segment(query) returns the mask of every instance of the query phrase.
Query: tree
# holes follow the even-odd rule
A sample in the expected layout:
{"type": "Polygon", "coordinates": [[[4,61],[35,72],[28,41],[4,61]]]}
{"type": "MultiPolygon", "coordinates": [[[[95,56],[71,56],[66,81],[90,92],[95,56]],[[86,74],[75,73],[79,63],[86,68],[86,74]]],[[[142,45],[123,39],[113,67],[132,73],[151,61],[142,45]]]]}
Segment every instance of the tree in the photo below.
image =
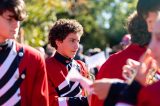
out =
{"type": "Polygon", "coordinates": [[[29,15],[28,19],[22,24],[22,26],[25,30],[25,36],[26,40],[25,42],[33,46],[41,46],[45,43],[47,42],[47,38],[49,31],[50,28],[55,20],[61,18],[69,18],[76,19],[83,25],[84,29],[84,35],[81,40],[81,42],[84,46],[85,51],[86,50],[90,48],[98,47],[102,49],[104,49],[107,43],[111,44],[111,46],[117,44],[121,39],[124,34],[127,33],[126,29],[124,28],[128,15],[134,11],[136,6],[137,0],[44,0],[40,1],[34,0],[26,0],[27,4],[27,8],[29,15]]]}

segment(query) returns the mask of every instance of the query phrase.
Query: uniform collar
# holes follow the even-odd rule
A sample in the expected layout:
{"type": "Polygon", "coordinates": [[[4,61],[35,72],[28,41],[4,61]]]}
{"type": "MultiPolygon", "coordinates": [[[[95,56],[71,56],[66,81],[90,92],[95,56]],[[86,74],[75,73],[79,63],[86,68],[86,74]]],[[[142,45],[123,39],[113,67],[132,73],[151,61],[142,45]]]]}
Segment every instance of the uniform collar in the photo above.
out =
{"type": "Polygon", "coordinates": [[[55,59],[59,61],[65,65],[67,65],[72,62],[73,59],[69,58],[67,58],[61,55],[60,53],[56,52],[54,56],[55,59]]]}
{"type": "Polygon", "coordinates": [[[0,53],[2,51],[6,51],[7,49],[12,47],[12,41],[10,40],[6,40],[5,42],[0,44],[0,53]]]}

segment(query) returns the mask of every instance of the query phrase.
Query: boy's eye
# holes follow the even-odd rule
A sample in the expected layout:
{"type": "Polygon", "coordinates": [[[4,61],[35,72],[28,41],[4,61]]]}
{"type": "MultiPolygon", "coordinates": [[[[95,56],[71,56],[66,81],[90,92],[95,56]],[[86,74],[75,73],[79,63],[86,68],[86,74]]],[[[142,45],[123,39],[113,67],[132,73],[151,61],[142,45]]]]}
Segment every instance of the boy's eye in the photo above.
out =
{"type": "Polygon", "coordinates": [[[74,42],[78,42],[79,44],[80,40],[72,39],[69,41],[74,42]]]}
{"type": "Polygon", "coordinates": [[[71,42],[74,42],[76,40],[72,39],[71,38],[71,42]]]}
{"type": "Polygon", "coordinates": [[[12,18],[7,18],[8,21],[12,21],[12,18]]]}
{"type": "Polygon", "coordinates": [[[160,35],[156,37],[157,41],[159,41],[160,43],[160,35]]]}
{"type": "Polygon", "coordinates": [[[155,38],[159,43],[160,41],[160,33],[158,32],[156,33],[154,33],[155,38]]]}
{"type": "Polygon", "coordinates": [[[3,16],[3,18],[9,22],[11,22],[15,19],[12,17],[7,17],[3,16]]]}

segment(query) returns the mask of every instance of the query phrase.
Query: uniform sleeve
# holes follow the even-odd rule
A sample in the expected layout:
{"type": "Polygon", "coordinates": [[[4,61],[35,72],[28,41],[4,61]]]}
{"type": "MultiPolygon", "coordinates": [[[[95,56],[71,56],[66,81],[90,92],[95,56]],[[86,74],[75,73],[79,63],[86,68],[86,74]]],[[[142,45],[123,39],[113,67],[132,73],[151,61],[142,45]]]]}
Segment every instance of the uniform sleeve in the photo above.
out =
{"type": "Polygon", "coordinates": [[[35,64],[35,68],[37,65],[36,71],[36,75],[34,76],[35,80],[34,78],[34,83],[32,87],[33,87],[33,91],[32,89],[33,94],[31,98],[32,98],[32,106],[49,106],[49,101],[48,90],[48,86],[47,75],[46,71],[44,58],[39,54],[36,58],[37,60],[36,59],[34,66],[35,64]]]}
{"type": "Polygon", "coordinates": [[[142,85],[140,85],[140,83],[136,81],[133,81],[131,85],[127,86],[122,90],[120,94],[119,101],[116,106],[121,106],[118,104],[123,104],[121,103],[128,105],[128,106],[131,105],[136,105],[137,103],[138,95],[142,87],[142,85]]]}
{"type": "Polygon", "coordinates": [[[56,91],[56,87],[54,86],[50,80],[48,80],[49,89],[50,95],[49,96],[50,106],[88,106],[88,104],[87,97],[59,97],[56,91]]]}
{"type": "MultiPolygon", "coordinates": [[[[52,83],[50,79],[48,79],[49,95],[49,105],[52,106],[58,106],[58,95],[53,84],[52,83]]],[[[64,104],[64,106],[65,106],[65,105],[64,104]]]]}
{"type": "Polygon", "coordinates": [[[68,102],[69,106],[89,106],[88,102],[87,97],[83,96],[85,97],[72,97],[68,98],[68,102]]]}
{"type": "Polygon", "coordinates": [[[113,83],[111,86],[110,91],[109,89],[109,93],[104,103],[104,106],[115,106],[115,105],[118,101],[119,100],[119,96],[121,92],[127,85],[126,83],[113,83]]]}

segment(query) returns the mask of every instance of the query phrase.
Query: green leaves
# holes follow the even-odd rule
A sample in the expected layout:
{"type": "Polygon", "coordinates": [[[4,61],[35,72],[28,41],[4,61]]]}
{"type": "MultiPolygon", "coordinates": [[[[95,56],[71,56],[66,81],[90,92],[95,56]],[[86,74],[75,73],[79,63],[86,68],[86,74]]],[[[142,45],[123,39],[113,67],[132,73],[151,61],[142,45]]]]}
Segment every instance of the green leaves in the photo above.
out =
{"type": "Polygon", "coordinates": [[[43,0],[39,1],[35,0],[26,0],[28,14],[28,18],[22,23],[22,28],[24,29],[25,33],[25,43],[35,47],[36,46],[41,46],[45,43],[48,42],[48,35],[50,28],[57,19],[62,18],[72,18],[76,19],[83,25],[84,29],[84,35],[81,40],[81,42],[84,46],[85,51],[86,50],[90,48],[99,47],[102,49],[105,48],[106,44],[109,43],[113,45],[119,42],[122,36],[127,32],[124,28],[127,18],[131,12],[132,13],[135,10],[136,6],[137,0],[43,0]]]}

